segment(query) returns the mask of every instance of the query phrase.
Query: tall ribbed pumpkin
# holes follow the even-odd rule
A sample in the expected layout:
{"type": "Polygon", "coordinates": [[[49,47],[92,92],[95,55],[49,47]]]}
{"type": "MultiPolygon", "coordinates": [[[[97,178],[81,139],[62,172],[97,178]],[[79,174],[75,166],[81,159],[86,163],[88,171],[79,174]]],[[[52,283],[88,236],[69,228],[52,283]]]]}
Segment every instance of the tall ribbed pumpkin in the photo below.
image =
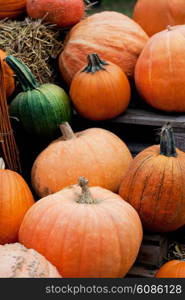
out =
{"type": "Polygon", "coordinates": [[[0,19],[9,18],[13,18],[18,16],[24,12],[25,12],[26,8],[26,0],[0,0],[0,19]]]}
{"type": "Polygon", "coordinates": [[[62,76],[69,85],[73,77],[86,63],[86,58],[89,53],[97,53],[103,59],[114,63],[121,67],[122,70],[129,76],[133,75],[135,64],[139,55],[148,39],[148,37],[141,27],[138,24],[128,17],[118,12],[104,12],[95,14],[88,17],[73,27],[66,38],[64,49],[59,57],[59,66],[62,76]]]}
{"type": "Polygon", "coordinates": [[[110,119],[117,116],[125,111],[129,103],[131,94],[129,81],[124,73],[120,67],[110,62],[102,60],[97,54],[89,54],[88,57],[88,64],[74,76],[70,88],[70,93],[71,99],[73,103],[79,114],[86,118],[93,120],[103,120],[110,119]]]}
{"type": "Polygon", "coordinates": [[[40,85],[35,79],[29,68],[24,64],[12,56],[6,57],[6,61],[13,70],[17,77],[22,87],[23,91],[16,96],[13,100],[10,105],[10,115],[18,118],[21,122],[24,128],[28,133],[32,135],[36,135],[42,138],[51,139],[56,137],[58,132],[60,123],[64,121],[70,121],[72,112],[71,107],[70,100],[68,96],[64,90],[60,87],[54,84],[44,84],[40,85]]]}
{"type": "Polygon", "coordinates": [[[185,25],[178,25],[180,26],[169,27],[164,31],[158,33],[151,37],[140,55],[135,68],[135,78],[136,86],[143,99],[150,105],[161,110],[173,112],[185,112],[185,55],[184,57],[185,49],[185,45],[184,41],[185,35],[185,25]]]}
{"type": "Polygon", "coordinates": [[[8,244],[1,246],[0,244],[0,278],[61,278],[61,277],[56,268],[39,253],[32,249],[28,249],[19,243],[12,244],[8,244]]]}
{"type": "Polygon", "coordinates": [[[136,259],[141,244],[142,236],[142,229],[141,222],[135,210],[118,195],[100,187],[96,187],[88,188],[86,179],[81,177],[79,180],[79,185],[70,186],[58,192],[40,200],[28,211],[22,223],[19,233],[19,241],[29,248],[33,248],[46,257],[51,263],[55,265],[63,277],[86,278],[94,277],[97,278],[108,277],[112,278],[119,277],[124,277],[136,259]]]}
{"type": "Polygon", "coordinates": [[[144,227],[148,230],[158,232],[164,232],[173,231],[179,228],[185,224],[185,153],[175,148],[175,144],[172,129],[168,123],[162,128],[160,146],[158,145],[152,146],[144,150],[135,157],[126,175],[121,184],[119,191],[120,196],[131,204],[138,212],[144,227]]]}
{"type": "Polygon", "coordinates": [[[13,71],[11,69],[4,60],[7,55],[4,51],[0,49],[0,58],[3,62],[4,76],[5,84],[6,94],[8,98],[13,92],[15,88],[15,84],[13,75],[14,75],[13,71]]]}
{"type": "Polygon", "coordinates": [[[54,141],[45,149],[41,152],[34,162],[32,170],[32,183],[35,190],[39,196],[43,197],[49,194],[54,193],[69,185],[74,184],[77,182],[79,176],[83,175],[89,178],[90,184],[100,186],[114,191],[118,191],[119,186],[124,175],[126,173],[132,158],[131,154],[124,142],[111,132],[107,130],[99,128],[91,128],[74,134],[73,130],[68,123],[64,123],[60,126],[62,133],[62,137],[54,141]]]}
{"type": "Polygon", "coordinates": [[[17,241],[18,232],[20,225],[27,210],[34,204],[34,200],[31,192],[27,184],[21,176],[17,173],[13,171],[5,169],[4,161],[0,157],[0,244],[10,243],[17,241]]]}
{"type": "Polygon", "coordinates": [[[167,25],[181,25],[185,23],[185,1],[183,0],[138,0],[135,6],[134,11],[133,18],[137,23],[141,25],[141,26],[149,36],[151,36],[156,33],[165,29],[167,25]]]}

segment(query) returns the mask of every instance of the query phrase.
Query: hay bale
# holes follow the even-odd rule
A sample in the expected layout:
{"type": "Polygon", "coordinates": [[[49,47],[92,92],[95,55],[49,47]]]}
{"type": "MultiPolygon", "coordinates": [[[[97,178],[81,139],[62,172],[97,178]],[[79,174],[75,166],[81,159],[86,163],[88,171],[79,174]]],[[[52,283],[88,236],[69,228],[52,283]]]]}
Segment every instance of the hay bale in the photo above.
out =
{"type": "Polygon", "coordinates": [[[30,18],[26,18],[23,20],[11,20],[5,19],[0,21],[0,48],[5,51],[9,54],[13,55],[24,62],[31,70],[37,79],[41,83],[56,83],[60,82],[60,78],[58,70],[57,61],[58,54],[62,51],[63,45],[62,41],[63,41],[67,32],[65,30],[59,29],[54,25],[49,24],[42,20],[31,20],[30,18]]]}

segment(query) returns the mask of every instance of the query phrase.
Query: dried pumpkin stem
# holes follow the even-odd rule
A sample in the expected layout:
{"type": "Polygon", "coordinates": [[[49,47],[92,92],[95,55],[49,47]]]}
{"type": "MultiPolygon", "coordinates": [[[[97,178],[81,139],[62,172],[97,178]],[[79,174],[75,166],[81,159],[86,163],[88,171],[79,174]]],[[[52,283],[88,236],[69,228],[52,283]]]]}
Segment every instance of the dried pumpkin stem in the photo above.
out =
{"type": "Polygon", "coordinates": [[[77,201],[78,203],[85,204],[92,204],[96,203],[95,199],[93,199],[92,195],[88,186],[88,180],[84,177],[80,176],[82,177],[79,177],[78,183],[82,190],[82,192],[80,196],[77,201]]]}
{"type": "Polygon", "coordinates": [[[72,139],[76,138],[76,136],[73,131],[71,127],[68,122],[64,122],[60,124],[60,128],[62,135],[62,137],[66,140],[72,139]]]}
{"type": "Polygon", "coordinates": [[[0,169],[3,170],[5,169],[5,163],[3,159],[3,158],[0,157],[0,169]]]}
{"type": "Polygon", "coordinates": [[[170,124],[171,123],[168,123],[164,125],[161,130],[160,145],[160,154],[163,155],[170,157],[176,157],[177,155],[175,143],[175,140],[173,130],[170,124]]]}
{"type": "Polygon", "coordinates": [[[168,31],[171,31],[172,30],[172,26],[170,25],[168,25],[167,28],[168,31]]]}
{"type": "Polygon", "coordinates": [[[106,70],[104,66],[109,64],[103,60],[101,60],[97,54],[91,54],[87,56],[88,61],[88,65],[81,71],[83,72],[90,73],[94,73],[101,70],[106,70]]]}

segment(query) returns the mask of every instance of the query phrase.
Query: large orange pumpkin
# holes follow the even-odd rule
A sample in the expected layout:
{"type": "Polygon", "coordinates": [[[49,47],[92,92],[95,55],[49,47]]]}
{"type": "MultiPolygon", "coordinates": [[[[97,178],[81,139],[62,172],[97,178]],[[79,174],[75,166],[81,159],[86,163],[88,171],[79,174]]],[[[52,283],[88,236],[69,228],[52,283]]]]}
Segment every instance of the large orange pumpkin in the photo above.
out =
{"type": "MultiPolygon", "coordinates": [[[[11,69],[7,64],[6,62],[3,62],[4,75],[5,84],[6,94],[8,98],[13,92],[15,88],[15,84],[13,75],[14,75],[13,71],[11,69]]],[[[4,51],[0,49],[0,60],[1,58],[2,62],[7,55],[4,51]]]]}
{"type": "Polygon", "coordinates": [[[135,208],[138,212],[144,227],[149,231],[162,232],[174,231],[185,224],[185,153],[175,148],[173,133],[169,123],[162,128],[161,135],[161,145],[152,146],[144,150],[135,157],[120,187],[119,194],[135,208]]]}
{"type": "Polygon", "coordinates": [[[160,278],[185,278],[185,261],[181,260],[180,260],[175,259],[168,262],[163,265],[162,266],[157,272],[155,276],[155,277],[160,278]]]}
{"type": "Polygon", "coordinates": [[[165,29],[167,25],[180,25],[185,23],[185,1],[183,0],[138,0],[135,6],[134,11],[133,18],[146,32],[149,36],[151,36],[156,33],[165,29]]]}
{"type": "Polygon", "coordinates": [[[19,241],[29,248],[33,248],[42,254],[53,264],[54,264],[64,277],[85,278],[95,277],[99,278],[106,277],[124,277],[134,262],[139,250],[142,238],[142,228],[140,220],[135,210],[119,196],[108,190],[98,187],[88,188],[86,179],[81,177],[78,182],[80,186],[76,185],[70,186],[37,202],[26,214],[21,226],[19,233],[19,241]]]}
{"type": "Polygon", "coordinates": [[[28,249],[19,243],[12,244],[0,245],[0,278],[59,278],[61,277],[56,268],[39,253],[32,249],[28,249]]]}
{"type": "Polygon", "coordinates": [[[63,123],[61,126],[63,136],[53,142],[44,150],[40,154],[35,161],[32,170],[32,183],[35,190],[40,197],[56,192],[71,184],[75,184],[81,174],[88,177],[91,185],[97,185],[114,191],[118,191],[119,186],[123,177],[127,170],[132,159],[130,152],[124,142],[111,132],[100,128],[91,128],[74,134],[68,123],[63,123]]]}
{"type": "Polygon", "coordinates": [[[158,109],[166,111],[185,112],[185,55],[184,57],[185,49],[185,45],[184,41],[185,35],[185,25],[180,25],[178,26],[170,27],[166,30],[156,34],[150,38],[150,39],[143,50],[137,62],[135,70],[135,78],[136,86],[143,99],[150,105],[158,109]]]}
{"type": "Polygon", "coordinates": [[[92,15],[75,25],[69,33],[66,39],[64,49],[59,58],[59,66],[62,76],[69,85],[73,77],[86,63],[86,58],[89,53],[97,53],[101,58],[114,63],[121,67],[128,77],[133,75],[135,64],[140,53],[149,37],[138,24],[128,17],[120,13],[111,11],[109,12],[103,12],[92,15]]]}
{"type": "Polygon", "coordinates": [[[126,76],[119,66],[107,61],[101,60],[97,54],[89,54],[88,57],[88,65],[77,73],[74,77],[70,89],[70,93],[71,99],[75,107],[79,114],[86,118],[93,120],[103,120],[110,119],[117,116],[125,111],[129,103],[130,99],[130,85],[128,80],[126,76]]]}
{"type": "Polygon", "coordinates": [[[10,170],[6,170],[4,163],[2,159],[0,159],[0,244],[9,243],[17,241],[17,237],[19,228],[23,218],[27,210],[34,204],[34,200],[31,192],[28,186],[24,180],[19,174],[15,172],[10,170]]]}
{"type": "Polygon", "coordinates": [[[0,19],[7,18],[12,18],[16,17],[24,12],[25,12],[26,8],[26,0],[0,0],[0,19]]]}

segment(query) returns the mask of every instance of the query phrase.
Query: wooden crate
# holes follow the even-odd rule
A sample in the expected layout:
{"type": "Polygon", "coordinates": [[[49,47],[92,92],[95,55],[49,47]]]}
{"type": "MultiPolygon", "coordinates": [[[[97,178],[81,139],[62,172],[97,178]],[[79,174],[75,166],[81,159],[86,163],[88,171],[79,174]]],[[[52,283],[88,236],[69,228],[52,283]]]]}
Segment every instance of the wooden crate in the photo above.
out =
{"type": "Polygon", "coordinates": [[[138,256],[134,265],[131,269],[127,275],[127,277],[135,277],[146,278],[150,278],[155,276],[155,274],[162,264],[166,261],[168,254],[168,236],[163,234],[144,234],[144,235],[141,247],[138,256]]]}
{"type": "MultiPolygon", "coordinates": [[[[131,108],[126,111],[126,113],[110,121],[113,123],[131,125],[139,126],[141,129],[140,128],[141,136],[141,140],[140,149],[138,144],[138,149],[139,151],[144,148],[146,148],[144,144],[142,148],[142,137],[144,133],[144,131],[142,135],[142,129],[146,126],[154,128],[153,135],[155,136],[157,132],[157,129],[160,129],[166,122],[170,122],[173,128],[174,134],[175,134],[176,146],[183,151],[185,151],[185,115],[179,114],[166,114],[159,112],[155,110],[147,110],[141,109],[131,108]]],[[[137,153],[137,149],[136,147],[136,151],[137,153]]]]}

